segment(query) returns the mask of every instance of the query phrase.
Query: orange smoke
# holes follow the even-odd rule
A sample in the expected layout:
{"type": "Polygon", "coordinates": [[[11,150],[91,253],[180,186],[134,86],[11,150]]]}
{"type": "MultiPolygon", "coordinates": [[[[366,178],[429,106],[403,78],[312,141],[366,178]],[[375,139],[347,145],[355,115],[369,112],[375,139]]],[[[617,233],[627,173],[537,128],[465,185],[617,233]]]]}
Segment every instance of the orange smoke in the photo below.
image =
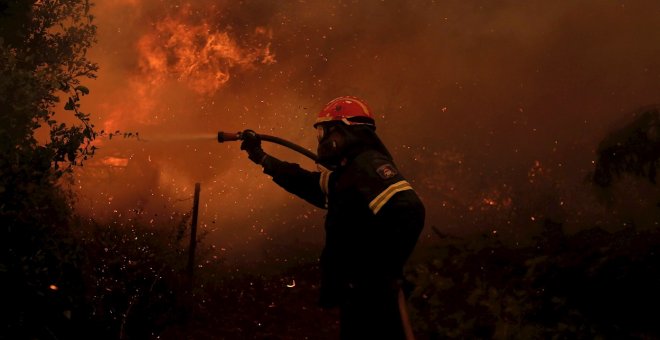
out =
{"type": "Polygon", "coordinates": [[[272,29],[264,27],[256,27],[251,34],[243,35],[240,41],[232,37],[228,31],[223,31],[205,21],[191,19],[188,11],[184,9],[173,16],[166,16],[153,22],[144,33],[136,37],[133,47],[136,67],[125,81],[126,91],[120,102],[103,107],[104,112],[109,113],[103,121],[102,126],[107,131],[126,129],[126,122],[132,122],[142,126],[152,126],[161,124],[171,109],[171,102],[182,101],[182,92],[207,98],[218,92],[231,79],[232,74],[254,70],[260,65],[269,65],[277,62],[270,48],[270,41],[273,37],[272,29]]]}
{"type": "MultiPolygon", "coordinates": [[[[223,96],[237,75],[248,77],[277,62],[271,47],[274,31],[264,24],[241,28],[240,32],[232,28],[232,22],[221,20],[219,7],[200,5],[193,11],[188,5],[173,12],[164,8],[151,11],[153,3],[124,0],[120,2],[104,2],[99,13],[99,43],[95,51],[101,72],[85,107],[97,114],[95,124],[103,136],[94,142],[98,150],[97,156],[87,162],[85,167],[77,170],[77,188],[81,195],[80,211],[96,218],[106,218],[137,209],[159,216],[171,216],[172,212],[189,210],[186,200],[189,186],[197,180],[204,184],[202,196],[206,203],[214,203],[208,212],[227,211],[227,193],[220,179],[238,148],[218,147],[213,134],[207,139],[209,126],[228,122],[223,96]],[[126,132],[137,132],[145,138],[126,138],[126,132]],[[222,192],[223,200],[215,200],[216,189],[222,192]]],[[[200,226],[218,218],[200,214],[200,226]]],[[[236,213],[241,218],[246,214],[236,213]]]]}
{"type": "MultiPolygon", "coordinates": [[[[402,6],[400,1],[362,2],[343,7],[329,1],[190,1],[123,0],[97,2],[99,44],[90,50],[91,60],[99,60],[100,72],[83,104],[99,130],[140,132],[141,139],[105,138],[94,160],[96,168],[84,168],[90,175],[80,175],[80,190],[88,194],[80,209],[104,216],[137,208],[161,217],[190,209],[190,189],[195,182],[202,182],[200,223],[222,231],[222,245],[229,251],[267,240],[277,232],[291,232],[291,240],[322,230],[322,215],[278,187],[245,157],[238,144],[221,144],[178,137],[211,133],[216,129],[234,131],[252,128],[316,148],[311,125],[315,111],[335,96],[351,94],[366,98],[378,114],[379,134],[427,206],[427,223],[452,234],[498,230],[498,235],[515,225],[528,225],[529,217],[560,216],[561,209],[548,204],[548,200],[575,197],[558,207],[576,210],[575,219],[585,220],[585,211],[600,212],[579,200],[587,194],[580,185],[591,165],[583,161],[593,159],[593,148],[622,113],[641,104],[658,102],[660,60],[655,37],[660,21],[648,19],[658,10],[651,3],[632,6],[605,5],[595,0],[558,5],[536,0],[534,6],[490,5],[476,11],[472,2],[436,2],[402,6]],[[130,159],[124,168],[100,163],[105,156],[130,159]],[[593,13],[588,21],[576,13],[593,13]]],[[[289,161],[297,161],[285,150],[266,144],[266,151],[289,161]]]]}

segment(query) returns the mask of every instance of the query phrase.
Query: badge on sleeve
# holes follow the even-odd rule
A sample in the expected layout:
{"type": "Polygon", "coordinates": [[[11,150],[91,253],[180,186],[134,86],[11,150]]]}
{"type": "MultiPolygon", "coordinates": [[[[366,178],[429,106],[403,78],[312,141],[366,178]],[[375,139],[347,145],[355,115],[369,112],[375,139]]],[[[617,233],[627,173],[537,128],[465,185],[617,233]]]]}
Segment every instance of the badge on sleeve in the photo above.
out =
{"type": "Polygon", "coordinates": [[[398,173],[396,169],[393,165],[389,164],[385,164],[381,166],[376,170],[380,177],[384,179],[389,179],[397,175],[398,173]]]}

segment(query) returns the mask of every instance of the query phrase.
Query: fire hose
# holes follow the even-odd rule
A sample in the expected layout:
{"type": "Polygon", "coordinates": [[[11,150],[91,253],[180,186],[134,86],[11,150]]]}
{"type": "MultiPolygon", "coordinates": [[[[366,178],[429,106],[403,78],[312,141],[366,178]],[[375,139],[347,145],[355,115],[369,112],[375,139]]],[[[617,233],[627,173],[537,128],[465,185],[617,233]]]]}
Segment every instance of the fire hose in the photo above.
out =
{"type": "MultiPolygon", "coordinates": [[[[318,159],[318,156],[312,152],[305,148],[296,144],[281,138],[273,136],[262,134],[258,134],[259,138],[264,141],[266,141],[277,144],[283,146],[300,153],[311,159],[316,163],[318,159]]],[[[218,142],[221,143],[229,141],[237,141],[243,139],[242,132],[230,133],[219,131],[218,134],[218,142]]]]}

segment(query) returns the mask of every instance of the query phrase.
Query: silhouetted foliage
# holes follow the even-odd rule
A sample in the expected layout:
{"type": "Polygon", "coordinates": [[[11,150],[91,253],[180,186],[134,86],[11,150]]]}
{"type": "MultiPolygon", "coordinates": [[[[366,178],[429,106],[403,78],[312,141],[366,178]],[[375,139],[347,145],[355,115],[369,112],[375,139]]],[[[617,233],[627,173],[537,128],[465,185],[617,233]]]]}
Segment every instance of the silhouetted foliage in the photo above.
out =
{"type": "MultiPolygon", "coordinates": [[[[49,168],[52,162],[57,170],[62,163],[76,164],[90,152],[89,144],[94,138],[93,126],[89,121],[89,115],[80,111],[80,97],[89,93],[88,89],[80,84],[80,78],[94,78],[98,67],[86,58],[87,49],[94,43],[96,28],[92,23],[93,17],[90,13],[90,3],[84,0],[68,0],[64,1],[7,1],[0,16],[0,95],[1,119],[0,141],[2,156],[20,167],[22,158],[35,159],[40,162],[41,168],[49,168]],[[67,124],[55,117],[55,107],[62,95],[65,99],[64,109],[71,112],[80,124],[67,124]],[[35,135],[42,126],[49,134],[45,141],[38,141],[35,135]]],[[[60,176],[62,171],[56,171],[53,175],[60,176]]]]}
{"type": "Polygon", "coordinates": [[[593,176],[593,182],[602,187],[607,187],[611,185],[614,178],[627,174],[648,179],[653,184],[656,180],[658,163],[660,159],[660,110],[657,106],[639,110],[633,122],[609,134],[600,144],[597,151],[597,159],[593,176]]]}
{"type": "Polygon", "coordinates": [[[85,53],[94,40],[95,30],[89,10],[89,2],[82,0],[58,1],[1,1],[0,6],[0,244],[1,319],[0,337],[19,338],[41,338],[66,337],[71,334],[71,309],[83,299],[82,277],[78,264],[80,260],[79,246],[70,229],[69,218],[70,214],[69,195],[58,186],[58,181],[69,169],[90,154],[89,143],[94,137],[88,115],[78,110],[80,97],[89,91],[79,83],[81,78],[93,78],[97,66],[86,59],[85,53]],[[61,96],[67,99],[64,109],[72,111],[79,124],[68,124],[55,117],[55,109],[61,96]]]}
{"type": "Polygon", "coordinates": [[[546,221],[545,227],[550,229],[538,238],[534,246],[518,247],[502,244],[496,237],[488,236],[472,239],[446,240],[436,249],[434,258],[426,263],[418,265],[409,277],[417,286],[411,298],[413,319],[422,338],[432,339],[465,337],[509,339],[566,338],[586,339],[601,338],[660,337],[657,306],[660,301],[660,272],[657,255],[660,250],[660,230],[638,231],[631,228],[612,233],[596,228],[587,230],[571,236],[558,232],[556,222],[546,221]]]}
{"type": "Polygon", "coordinates": [[[190,218],[184,217],[179,220],[174,219],[171,225],[163,224],[156,226],[133,219],[102,224],[93,221],[79,222],[77,229],[77,237],[81,242],[81,254],[85,255],[80,264],[85,291],[83,303],[78,310],[73,311],[78,330],[88,338],[101,339],[150,338],[184,320],[186,309],[184,298],[187,296],[184,272],[186,261],[187,228],[190,218]]]}

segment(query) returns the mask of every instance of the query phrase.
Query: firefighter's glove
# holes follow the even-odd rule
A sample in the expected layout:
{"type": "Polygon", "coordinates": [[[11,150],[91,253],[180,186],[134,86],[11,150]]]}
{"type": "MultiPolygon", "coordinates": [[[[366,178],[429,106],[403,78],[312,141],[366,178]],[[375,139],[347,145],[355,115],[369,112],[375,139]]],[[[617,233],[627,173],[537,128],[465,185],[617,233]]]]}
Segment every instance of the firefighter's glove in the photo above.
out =
{"type": "Polygon", "coordinates": [[[262,150],[260,136],[253,131],[248,129],[242,132],[242,142],[240,148],[248,153],[248,158],[257,164],[261,164],[266,157],[266,153],[262,150]]]}

